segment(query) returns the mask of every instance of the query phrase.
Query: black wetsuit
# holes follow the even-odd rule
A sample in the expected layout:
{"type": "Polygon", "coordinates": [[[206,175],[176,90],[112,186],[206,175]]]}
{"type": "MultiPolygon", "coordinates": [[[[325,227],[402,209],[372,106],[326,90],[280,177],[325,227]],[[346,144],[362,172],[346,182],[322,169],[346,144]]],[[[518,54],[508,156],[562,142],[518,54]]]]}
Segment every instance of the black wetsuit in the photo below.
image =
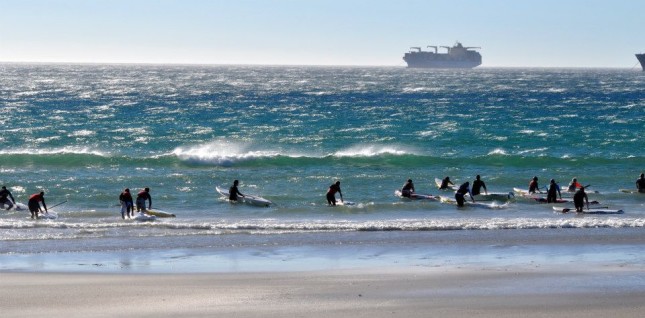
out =
{"type": "Polygon", "coordinates": [[[243,196],[243,194],[239,192],[238,187],[236,186],[231,186],[229,190],[229,200],[233,201],[237,201],[238,199],[238,194],[242,196],[243,196]]]}
{"type": "Polygon", "coordinates": [[[584,200],[587,196],[584,190],[578,190],[574,195],[573,197],[574,205],[576,209],[576,211],[582,211],[582,210],[584,206],[584,200]]]}
{"type": "Polygon", "coordinates": [[[472,193],[473,195],[477,195],[481,193],[481,190],[482,186],[485,190],[486,188],[485,183],[481,180],[475,180],[473,183],[472,189],[472,193]]]}
{"type": "Polygon", "coordinates": [[[470,192],[469,185],[465,183],[459,187],[455,194],[455,198],[459,207],[463,207],[464,206],[465,198],[464,199],[465,194],[470,193],[471,193],[472,196],[472,192],[470,192]]]}
{"type": "Polygon", "coordinates": [[[638,192],[642,192],[645,193],[645,178],[640,178],[636,180],[636,184],[637,186],[638,192]]]}
{"type": "Polygon", "coordinates": [[[556,203],[557,199],[557,195],[558,185],[554,183],[552,184],[550,184],[547,194],[547,203],[556,203]]]}
{"type": "Polygon", "coordinates": [[[401,191],[403,197],[411,197],[412,192],[414,191],[414,187],[413,183],[409,182],[407,182],[403,187],[401,191]]]}

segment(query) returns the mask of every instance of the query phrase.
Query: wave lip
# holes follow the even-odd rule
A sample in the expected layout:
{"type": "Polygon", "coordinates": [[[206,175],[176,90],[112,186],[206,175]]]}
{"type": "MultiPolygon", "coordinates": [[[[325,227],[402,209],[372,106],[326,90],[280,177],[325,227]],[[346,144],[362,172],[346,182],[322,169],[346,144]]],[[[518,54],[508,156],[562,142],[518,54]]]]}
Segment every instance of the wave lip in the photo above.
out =
{"type": "Polygon", "coordinates": [[[174,149],[172,153],[174,155],[182,161],[195,164],[210,164],[228,166],[240,161],[251,160],[260,158],[272,158],[280,155],[278,151],[255,150],[249,150],[250,146],[243,145],[235,143],[222,141],[217,141],[209,143],[187,147],[179,147],[174,149]]]}
{"type": "Polygon", "coordinates": [[[379,145],[358,145],[346,149],[335,152],[333,155],[339,157],[372,157],[384,155],[403,155],[414,154],[413,151],[406,150],[401,148],[397,146],[379,145]]]}
{"type": "Polygon", "coordinates": [[[275,159],[281,157],[296,159],[322,159],[331,157],[340,158],[369,158],[388,155],[397,156],[402,156],[416,153],[399,146],[379,145],[358,145],[324,155],[293,151],[274,150],[257,148],[251,144],[246,144],[224,141],[213,141],[213,142],[184,147],[178,147],[173,150],[171,155],[175,156],[180,160],[188,163],[214,165],[229,166],[240,162],[267,159],[275,159]]]}
{"type": "Polygon", "coordinates": [[[108,154],[97,150],[94,150],[88,147],[61,147],[63,148],[46,149],[30,148],[10,149],[0,150],[0,155],[66,155],[70,154],[87,155],[93,155],[103,157],[108,157],[108,154]]]}

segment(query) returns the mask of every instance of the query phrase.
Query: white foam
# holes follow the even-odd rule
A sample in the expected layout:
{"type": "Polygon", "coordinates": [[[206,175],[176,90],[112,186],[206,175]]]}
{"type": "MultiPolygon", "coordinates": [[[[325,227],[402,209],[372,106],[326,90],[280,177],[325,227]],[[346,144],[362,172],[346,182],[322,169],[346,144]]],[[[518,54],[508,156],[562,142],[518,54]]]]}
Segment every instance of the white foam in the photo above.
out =
{"type": "Polygon", "coordinates": [[[249,145],[245,145],[237,143],[224,141],[215,141],[210,143],[186,147],[178,147],[171,153],[176,156],[181,160],[198,163],[206,163],[222,165],[227,165],[242,160],[266,157],[274,157],[281,154],[275,151],[255,150],[251,150],[249,145]]]}
{"type": "Polygon", "coordinates": [[[91,149],[88,147],[61,147],[63,148],[43,149],[34,149],[30,148],[12,149],[0,150],[0,154],[9,155],[22,155],[26,154],[31,155],[46,155],[69,154],[87,154],[105,157],[108,155],[100,151],[91,149]]]}
{"type": "Polygon", "coordinates": [[[372,157],[386,154],[397,155],[402,155],[414,153],[396,146],[372,145],[358,145],[342,150],[338,151],[332,155],[339,157],[372,157]]]}

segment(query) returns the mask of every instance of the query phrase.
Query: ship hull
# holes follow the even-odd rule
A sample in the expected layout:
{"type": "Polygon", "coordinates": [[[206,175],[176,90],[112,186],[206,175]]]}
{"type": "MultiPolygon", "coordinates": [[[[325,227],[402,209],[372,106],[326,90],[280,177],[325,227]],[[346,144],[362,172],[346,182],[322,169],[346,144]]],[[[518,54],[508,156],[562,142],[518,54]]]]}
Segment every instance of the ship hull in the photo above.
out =
{"type": "Polygon", "coordinates": [[[635,54],[637,58],[640,63],[643,70],[644,72],[645,70],[645,53],[641,54],[635,54]]]}
{"type": "Polygon", "coordinates": [[[443,68],[450,69],[456,68],[463,69],[468,69],[476,67],[482,64],[481,62],[471,61],[406,61],[408,68],[435,68],[439,69],[443,68]]]}

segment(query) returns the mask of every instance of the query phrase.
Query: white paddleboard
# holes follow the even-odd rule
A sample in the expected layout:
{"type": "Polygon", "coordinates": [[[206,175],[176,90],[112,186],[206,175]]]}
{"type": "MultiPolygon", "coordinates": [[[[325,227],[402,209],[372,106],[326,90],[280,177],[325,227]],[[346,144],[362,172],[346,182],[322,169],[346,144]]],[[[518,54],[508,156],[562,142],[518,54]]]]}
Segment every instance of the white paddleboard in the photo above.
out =
{"type": "MultiPolygon", "coordinates": [[[[474,207],[490,209],[503,209],[508,207],[508,203],[502,204],[491,203],[475,202],[470,201],[472,200],[465,199],[464,206],[470,207],[474,207]]],[[[457,201],[453,198],[445,197],[446,196],[442,196],[440,197],[439,197],[441,202],[443,203],[456,205],[457,201]]]]}
{"type": "MultiPolygon", "coordinates": [[[[9,211],[21,211],[28,210],[28,209],[27,205],[21,203],[17,203],[13,205],[9,211]]],[[[0,204],[0,209],[5,210],[7,206],[3,204],[1,206],[0,204]]]]}
{"type": "MultiPolygon", "coordinates": [[[[242,202],[251,205],[257,206],[268,207],[272,204],[273,204],[271,201],[264,198],[258,196],[246,195],[243,197],[239,197],[237,201],[242,202]]],[[[221,188],[220,187],[216,187],[216,191],[227,199],[229,198],[229,191],[221,188]]]]}
{"type": "Polygon", "coordinates": [[[474,195],[475,200],[478,201],[505,201],[514,199],[515,196],[513,192],[503,193],[498,193],[488,192],[488,194],[481,193],[477,195],[474,195]]]}
{"type": "Polygon", "coordinates": [[[149,209],[144,212],[147,214],[152,215],[158,217],[176,217],[176,215],[172,213],[156,209],[149,209]]]}
{"type": "Polygon", "coordinates": [[[645,193],[645,192],[639,192],[638,190],[630,189],[619,189],[620,192],[634,194],[641,193],[645,193]]]}
{"type": "Polygon", "coordinates": [[[399,190],[395,190],[394,194],[402,199],[411,200],[427,200],[438,201],[439,199],[440,198],[431,195],[419,194],[414,193],[409,197],[405,197],[403,196],[401,191],[399,190]]]}
{"type": "MultiPolygon", "coordinates": [[[[337,200],[336,202],[336,206],[352,206],[356,204],[355,202],[345,200],[341,201],[342,200],[337,200]]],[[[332,206],[334,205],[329,205],[332,206]]]]}
{"type": "Polygon", "coordinates": [[[133,219],[137,221],[145,222],[146,221],[152,221],[156,220],[156,216],[143,213],[144,212],[138,212],[133,219]]]}
{"type": "Polygon", "coordinates": [[[572,213],[594,214],[622,214],[625,212],[622,210],[615,209],[601,208],[594,208],[588,209],[584,208],[582,212],[578,212],[574,209],[576,208],[571,208],[553,207],[553,210],[557,212],[563,213],[574,212],[572,213]]]}
{"type": "Polygon", "coordinates": [[[38,219],[56,219],[58,218],[58,214],[56,212],[50,211],[47,213],[39,213],[38,215],[38,219]]]}

